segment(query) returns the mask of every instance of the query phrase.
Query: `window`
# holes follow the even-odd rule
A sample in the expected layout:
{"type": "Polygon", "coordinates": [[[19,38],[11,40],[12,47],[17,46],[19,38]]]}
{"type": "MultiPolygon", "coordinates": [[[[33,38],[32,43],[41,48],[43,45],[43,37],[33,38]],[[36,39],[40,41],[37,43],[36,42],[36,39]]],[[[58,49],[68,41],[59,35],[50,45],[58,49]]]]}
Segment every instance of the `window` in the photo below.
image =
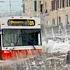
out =
{"type": "Polygon", "coordinates": [[[15,29],[8,29],[10,30],[6,29],[4,30],[3,31],[3,46],[6,47],[20,46],[24,46],[35,45],[41,45],[41,40],[38,39],[41,39],[39,35],[40,35],[40,30],[38,29],[31,30],[27,29],[29,30],[25,29],[27,30],[20,29],[22,30],[17,29],[13,30],[15,29]],[[39,44],[39,42],[40,42],[40,43],[39,44]]]}
{"type": "Polygon", "coordinates": [[[49,12],[47,10],[47,3],[45,1],[45,13],[49,12]]]}
{"type": "Polygon", "coordinates": [[[55,25],[55,19],[52,19],[52,24],[55,25]]]}
{"type": "Polygon", "coordinates": [[[66,0],[66,5],[68,8],[68,0],[66,0]]]}
{"type": "Polygon", "coordinates": [[[59,7],[59,0],[56,0],[56,11],[59,7]]]}
{"type": "Polygon", "coordinates": [[[69,7],[70,5],[70,0],[69,1],[69,7]]]}
{"type": "Polygon", "coordinates": [[[61,25],[61,17],[59,17],[59,25],[61,25]]]}
{"type": "Polygon", "coordinates": [[[40,0],[40,12],[43,12],[43,3],[42,5],[40,0]]]}
{"type": "Polygon", "coordinates": [[[51,0],[52,10],[52,11],[55,10],[55,0],[53,0],[52,2],[51,0]]]}
{"type": "Polygon", "coordinates": [[[60,0],[60,9],[62,6],[62,0],[60,0]]]}
{"type": "Polygon", "coordinates": [[[45,2],[45,9],[47,6],[47,2],[45,2]]]}
{"type": "Polygon", "coordinates": [[[68,15],[66,15],[66,23],[69,24],[68,17],[68,15]]]}
{"type": "Polygon", "coordinates": [[[34,11],[37,11],[37,1],[34,1],[34,11]]]}
{"type": "Polygon", "coordinates": [[[57,27],[58,25],[58,15],[57,17],[57,27]]]}
{"type": "Polygon", "coordinates": [[[64,9],[64,4],[65,0],[62,0],[62,6],[64,9]]]}
{"type": "Polygon", "coordinates": [[[40,4],[40,12],[43,12],[43,4],[40,4]]]}

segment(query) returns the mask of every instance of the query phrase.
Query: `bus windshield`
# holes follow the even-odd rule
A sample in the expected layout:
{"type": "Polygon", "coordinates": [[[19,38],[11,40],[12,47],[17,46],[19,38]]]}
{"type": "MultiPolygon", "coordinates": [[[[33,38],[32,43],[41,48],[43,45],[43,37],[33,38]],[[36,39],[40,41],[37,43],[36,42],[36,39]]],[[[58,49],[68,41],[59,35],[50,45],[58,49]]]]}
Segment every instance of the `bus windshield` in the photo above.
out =
{"type": "Polygon", "coordinates": [[[3,33],[2,36],[3,34],[2,39],[3,43],[2,41],[4,47],[9,47],[18,46],[22,46],[35,45],[41,45],[41,38],[40,40],[41,36],[40,38],[41,33],[40,35],[40,29],[3,29],[3,33]]]}

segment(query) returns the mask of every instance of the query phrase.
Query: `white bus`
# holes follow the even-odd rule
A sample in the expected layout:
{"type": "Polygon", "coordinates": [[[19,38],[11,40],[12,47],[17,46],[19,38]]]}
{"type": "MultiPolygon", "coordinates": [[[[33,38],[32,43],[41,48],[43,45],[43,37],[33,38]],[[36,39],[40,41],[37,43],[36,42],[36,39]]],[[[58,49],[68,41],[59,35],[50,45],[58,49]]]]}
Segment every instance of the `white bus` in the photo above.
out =
{"type": "Polygon", "coordinates": [[[10,59],[23,57],[37,55],[37,54],[42,52],[42,47],[41,32],[41,28],[40,19],[39,18],[29,17],[21,17],[23,16],[15,17],[17,16],[13,17],[0,18],[0,50],[1,50],[0,54],[0,58],[3,59],[10,59]]]}

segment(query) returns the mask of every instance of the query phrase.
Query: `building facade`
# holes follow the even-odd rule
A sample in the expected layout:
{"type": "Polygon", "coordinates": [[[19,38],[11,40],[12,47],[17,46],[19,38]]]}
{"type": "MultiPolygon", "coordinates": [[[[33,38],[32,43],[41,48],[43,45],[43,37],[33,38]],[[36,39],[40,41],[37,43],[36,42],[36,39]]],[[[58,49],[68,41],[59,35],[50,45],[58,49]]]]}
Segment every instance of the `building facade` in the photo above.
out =
{"type": "Polygon", "coordinates": [[[43,43],[46,45],[44,45],[45,47],[43,48],[47,49],[44,51],[53,52],[63,52],[61,53],[68,51],[70,49],[69,45],[70,47],[70,0],[44,0],[44,8],[45,10],[43,11],[47,10],[47,13],[43,13],[43,16],[44,20],[42,24],[43,24],[44,28],[45,35],[44,38],[45,36],[44,40],[47,42],[43,43]]]}
{"type": "Polygon", "coordinates": [[[23,6],[22,4],[23,10],[23,15],[30,16],[40,16],[40,14],[43,14],[45,9],[44,0],[22,0],[23,6]]]}
{"type": "Polygon", "coordinates": [[[47,7],[46,5],[47,10],[47,14],[46,19],[47,19],[46,23],[47,37],[48,38],[54,38],[52,37],[58,38],[56,37],[62,38],[62,41],[66,36],[69,40],[70,38],[70,0],[48,0],[46,1],[47,7]],[[52,35],[51,36],[51,34],[52,34],[52,35]]]}

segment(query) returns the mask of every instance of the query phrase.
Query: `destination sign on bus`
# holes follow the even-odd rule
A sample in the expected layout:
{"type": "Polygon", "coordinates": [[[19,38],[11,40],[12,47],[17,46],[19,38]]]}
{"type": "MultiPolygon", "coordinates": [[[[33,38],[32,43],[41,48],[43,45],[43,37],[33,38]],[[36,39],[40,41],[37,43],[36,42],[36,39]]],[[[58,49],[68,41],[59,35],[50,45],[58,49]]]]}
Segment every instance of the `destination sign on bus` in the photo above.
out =
{"type": "Polygon", "coordinates": [[[35,21],[30,19],[9,19],[8,21],[8,25],[11,26],[34,26],[35,25],[35,21]]]}

